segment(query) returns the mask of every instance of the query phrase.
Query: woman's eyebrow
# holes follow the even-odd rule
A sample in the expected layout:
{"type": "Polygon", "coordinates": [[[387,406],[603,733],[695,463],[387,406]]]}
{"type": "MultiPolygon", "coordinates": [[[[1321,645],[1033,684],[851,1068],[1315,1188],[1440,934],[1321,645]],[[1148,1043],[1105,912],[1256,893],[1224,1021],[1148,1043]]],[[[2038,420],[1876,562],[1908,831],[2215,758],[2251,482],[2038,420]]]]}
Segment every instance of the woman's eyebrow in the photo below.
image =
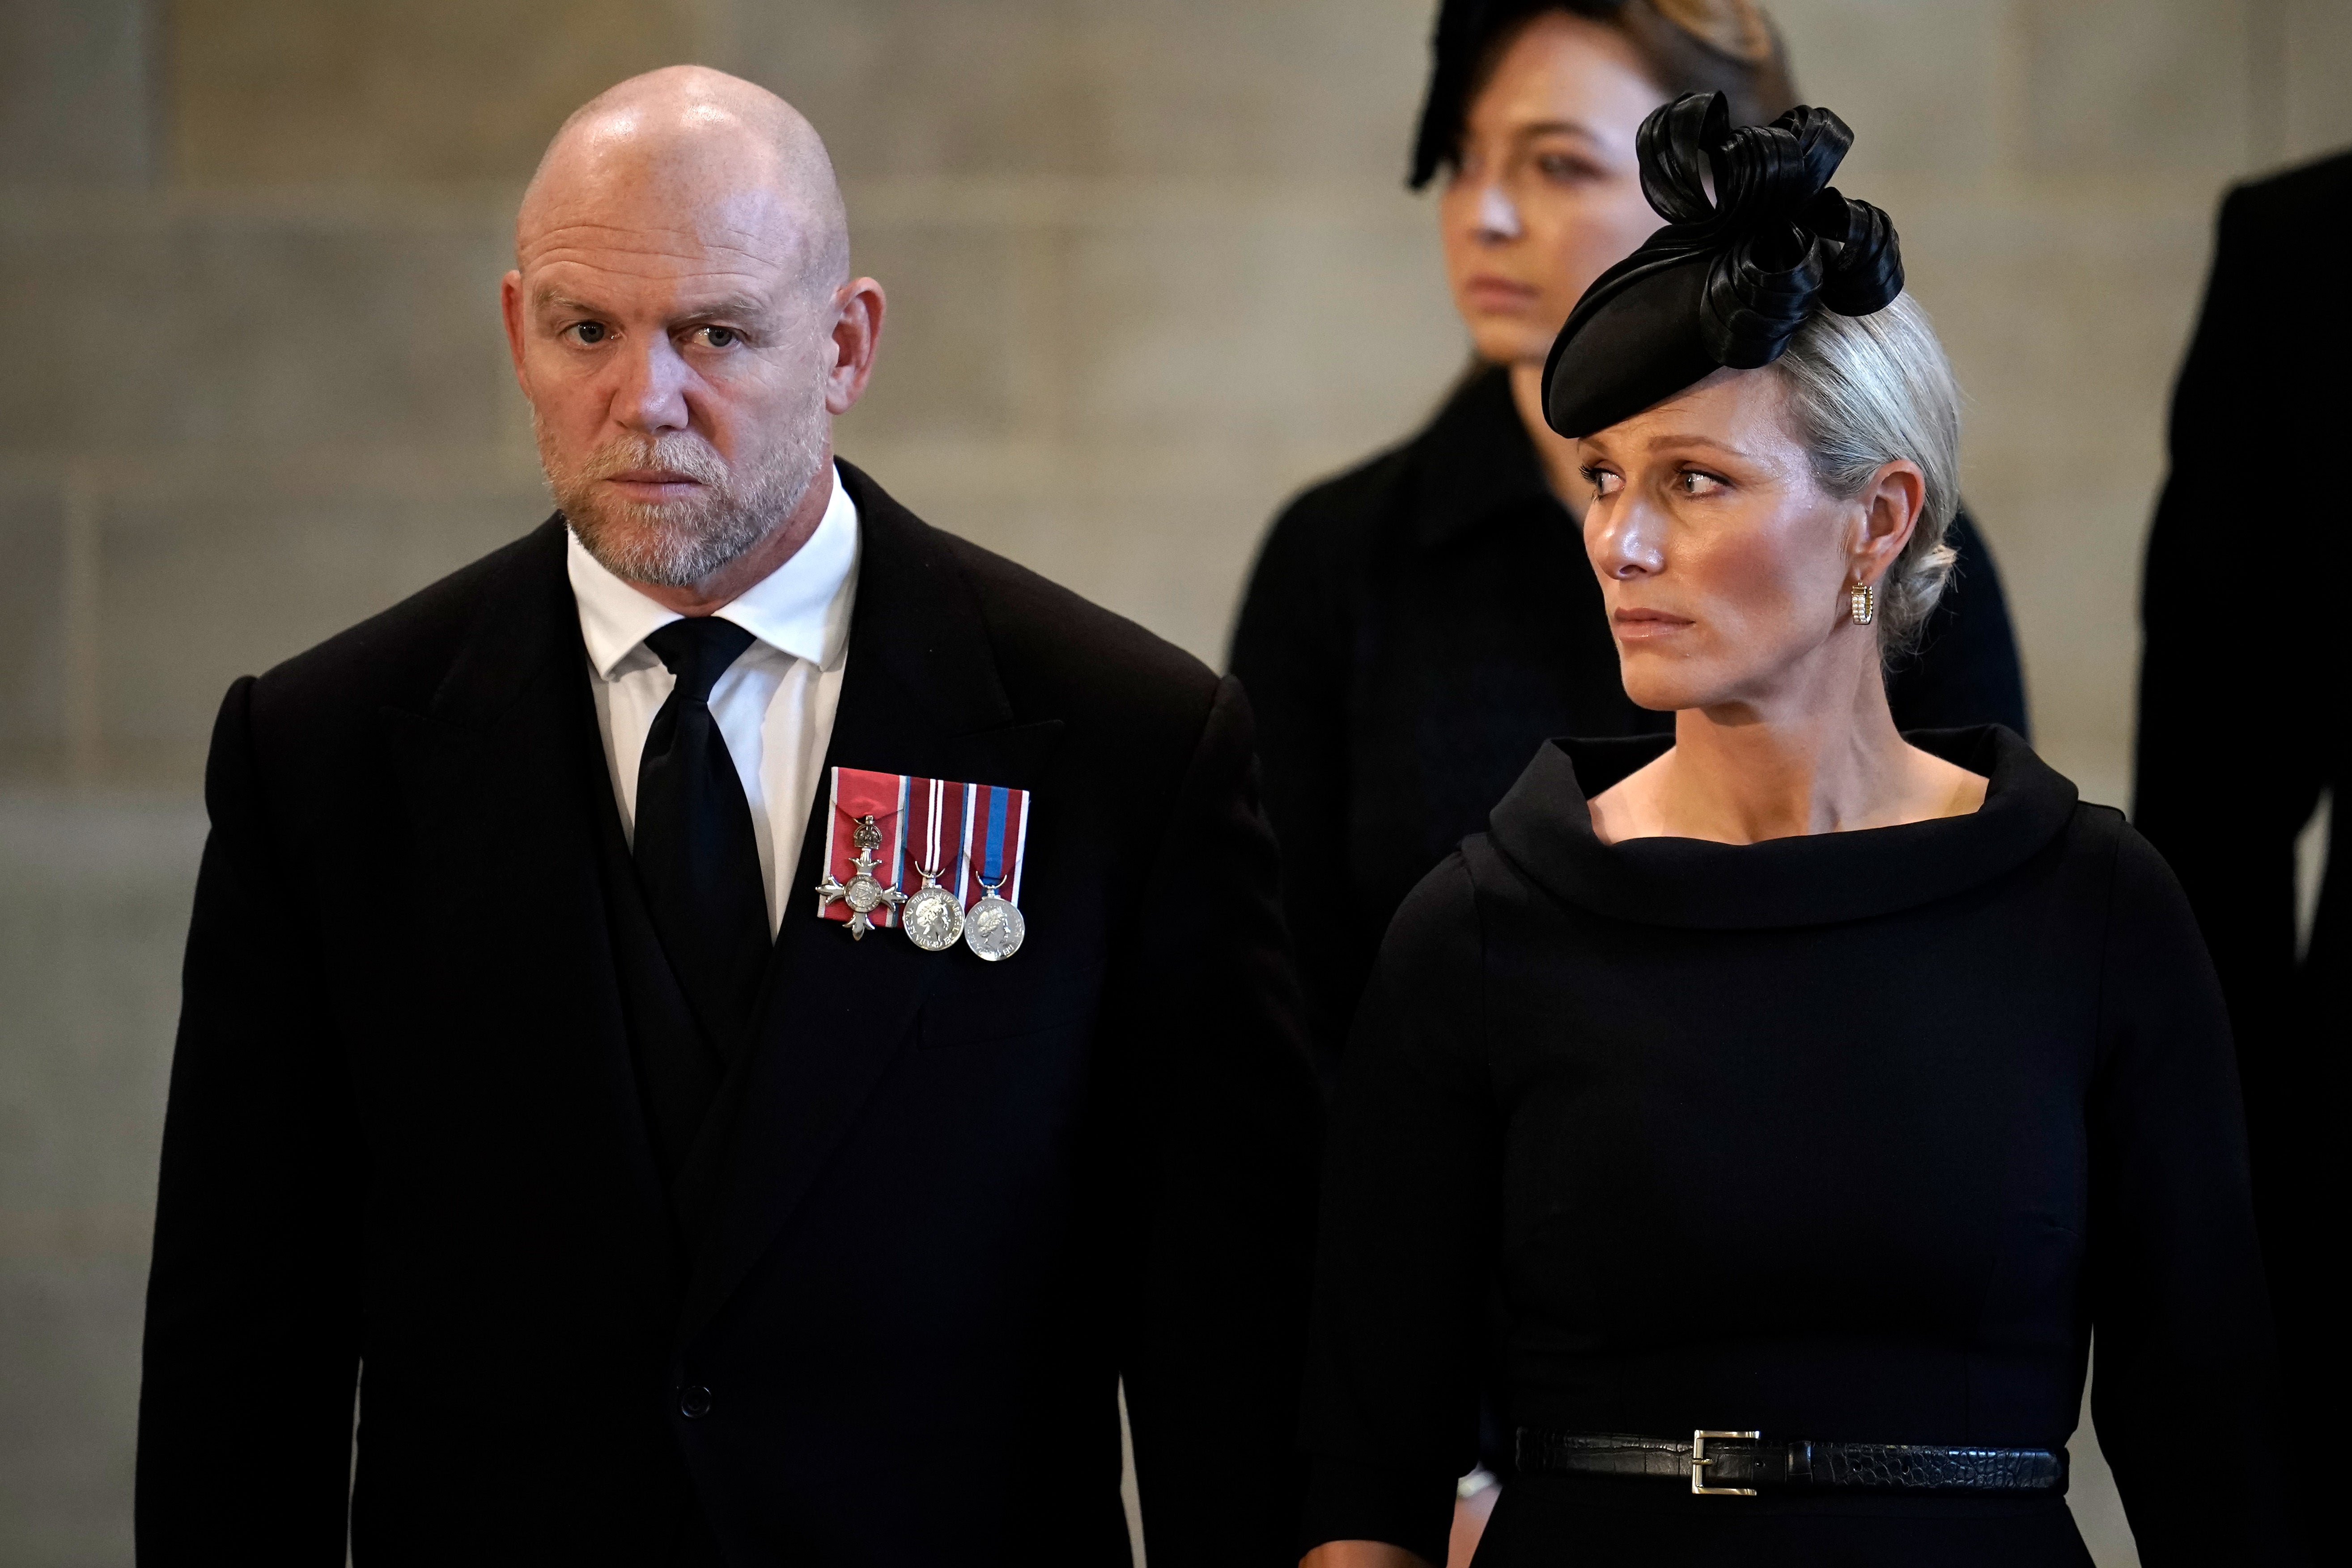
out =
{"type": "Polygon", "coordinates": [[[1598,143],[1604,140],[1584,122],[1572,119],[1556,119],[1531,122],[1514,127],[1512,133],[1515,138],[1525,140],[1549,134],[1565,134],[1577,136],[1598,143]]]}
{"type": "Polygon", "coordinates": [[[1727,455],[1753,461],[1753,455],[1742,448],[1700,434],[1693,433],[1672,434],[1660,437],[1647,444],[1652,451],[1704,447],[1727,455]]]}

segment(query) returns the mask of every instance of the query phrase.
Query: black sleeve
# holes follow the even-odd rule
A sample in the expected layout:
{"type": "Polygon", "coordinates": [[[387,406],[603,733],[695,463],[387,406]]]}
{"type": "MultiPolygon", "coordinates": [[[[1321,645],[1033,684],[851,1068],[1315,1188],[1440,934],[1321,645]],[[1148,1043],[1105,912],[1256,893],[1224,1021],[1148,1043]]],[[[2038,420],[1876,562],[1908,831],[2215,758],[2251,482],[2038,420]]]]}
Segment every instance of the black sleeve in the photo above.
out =
{"type": "Polygon", "coordinates": [[[1925,627],[1920,649],[1894,671],[1887,684],[1890,704],[1898,730],[1945,728],[1999,723],[2030,738],[2028,712],[2019,653],[2001,581],[1986,542],[1964,505],[1955,517],[1947,537],[1958,558],[1950,581],[1925,627]]]}
{"type": "Polygon", "coordinates": [[[1312,496],[1294,504],[1274,525],[1252,573],[1232,643],[1229,667],[1245,688],[1257,720],[1267,815],[1281,848],[1283,895],[1308,1009],[1308,1025],[1319,1065],[1328,1079],[1335,1068],[1372,956],[1354,918],[1345,829],[1349,812],[1348,713],[1349,644],[1343,563],[1328,538],[1330,521],[1312,496]]]}
{"type": "MultiPolygon", "coordinates": [[[[2344,642],[2326,613],[2265,613],[2258,674],[2228,626],[2247,611],[2227,552],[2251,543],[2260,530],[2247,510],[2261,506],[2251,453],[2326,450],[2343,433],[2312,428],[2330,400],[2312,384],[2308,344],[2279,320],[2279,243],[2262,232],[2244,190],[2223,205],[2214,266],[2198,329],[2176,387],[2170,424],[2170,468],[2149,535],[2140,607],[2144,638],[2137,722],[2134,821],[2178,874],[2208,942],[2237,1030],[2260,1155],[2273,1051],[2294,1051],[2301,1042],[2280,1038],[2275,1011],[2291,993],[2295,956],[2294,839],[2314,812],[2342,730],[2325,716],[2343,710],[2344,642]],[[2238,737],[2247,764],[2229,768],[2226,809],[2217,802],[2216,734],[2238,737]]],[[[2278,604],[2297,603],[2305,594],[2282,581],[2278,604]]]]}
{"type": "Polygon", "coordinates": [[[344,1562],[354,1390],[360,1349],[358,1243],[363,1159],[352,1087],[314,986],[319,965],[307,918],[278,873],[255,761],[251,678],[232,687],[215,729],[205,786],[211,829],[202,863],[184,966],[183,1007],[170,1082],[144,1339],[135,1498],[136,1553],[142,1568],[220,1562],[336,1568],[344,1562]]]}
{"type": "Polygon", "coordinates": [[[1313,1466],[1301,1544],[1361,1539],[1400,1544],[1434,1563],[1446,1562],[1455,1479],[1478,1461],[1478,1401],[1485,1311],[1498,1241],[1500,1136],[1483,1053],[1479,944],[1471,880],[1459,853],[1440,865],[1406,902],[1383,947],[1351,1035],[1326,1164],[1304,1429],[1313,1466]]]}
{"type": "Polygon", "coordinates": [[[2103,974],[2100,1053],[2090,1103],[2091,1179],[2087,1283],[2095,1338],[2094,1414],[2102,1449],[2113,1467],[2143,1563],[2152,1568],[2231,1563],[2292,1564],[2306,1561],[2286,1521],[2283,1487],[2304,1479],[2280,1460],[2273,1333],[2254,1226],[2235,1066],[2225,1010],[2192,916],[2161,859],[2135,833],[2120,829],[2103,974]],[[2193,1474],[2182,1471],[2182,1445],[2194,1449],[2193,1474]]]}
{"type": "Polygon", "coordinates": [[[1135,973],[1116,984],[1101,1024],[1139,1042],[1129,1156],[1141,1207],[1129,1238],[1137,1250],[1121,1354],[1149,1559],[1156,1568],[1272,1568],[1291,1563],[1302,1473],[1296,1438],[1321,1103],[1306,1047],[1277,895],[1276,855],[1258,801],[1248,706],[1234,680],[1222,681],[1185,776],[1165,841],[1138,894],[1135,973]]]}

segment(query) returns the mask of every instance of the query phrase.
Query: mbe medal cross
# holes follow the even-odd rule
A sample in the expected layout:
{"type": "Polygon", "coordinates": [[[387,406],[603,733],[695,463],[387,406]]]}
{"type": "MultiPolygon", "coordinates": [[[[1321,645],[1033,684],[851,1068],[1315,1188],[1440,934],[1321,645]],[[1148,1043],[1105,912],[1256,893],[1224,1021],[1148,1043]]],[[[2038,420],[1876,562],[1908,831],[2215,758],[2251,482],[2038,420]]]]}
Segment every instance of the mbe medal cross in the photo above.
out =
{"type": "Polygon", "coordinates": [[[881,831],[873,814],[860,816],[852,828],[854,873],[845,884],[836,880],[830,871],[817,887],[820,915],[836,900],[847,907],[850,936],[858,940],[874,926],[873,912],[878,907],[895,908],[907,901],[905,894],[875,879],[873,873],[879,863],[873,853],[882,841],[881,831]]]}

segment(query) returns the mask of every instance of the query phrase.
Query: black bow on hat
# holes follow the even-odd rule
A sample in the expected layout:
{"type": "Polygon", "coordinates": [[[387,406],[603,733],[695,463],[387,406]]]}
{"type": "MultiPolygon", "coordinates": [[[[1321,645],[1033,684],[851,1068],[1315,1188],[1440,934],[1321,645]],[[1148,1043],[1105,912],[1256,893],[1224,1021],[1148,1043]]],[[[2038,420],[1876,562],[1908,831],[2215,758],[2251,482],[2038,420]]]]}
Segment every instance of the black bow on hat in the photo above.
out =
{"type": "Polygon", "coordinates": [[[1827,183],[1853,143],[1853,132],[1832,110],[1800,106],[1766,126],[1730,127],[1724,95],[1693,93],[1651,113],[1640,129],[1637,146],[1643,194],[1668,224],[1597,280],[1580,300],[1549,352],[1542,382],[1546,421],[1562,435],[1581,436],[1613,424],[1694,384],[1720,367],[1749,369],[1772,363],[1817,309],[1860,317],[1885,308],[1903,289],[1903,274],[1896,232],[1883,210],[1845,197],[1827,183]]]}

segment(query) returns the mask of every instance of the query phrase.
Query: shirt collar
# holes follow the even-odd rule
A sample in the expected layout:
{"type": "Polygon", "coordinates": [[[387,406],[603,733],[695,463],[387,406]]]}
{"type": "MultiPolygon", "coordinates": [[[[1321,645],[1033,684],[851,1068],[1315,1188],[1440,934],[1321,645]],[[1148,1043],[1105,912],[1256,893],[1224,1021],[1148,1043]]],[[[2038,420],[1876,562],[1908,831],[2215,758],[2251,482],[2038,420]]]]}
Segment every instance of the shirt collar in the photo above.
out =
{"type": "MultiPolygon", "coordinates": [[[[857,510],[836,470],[832,475],[828,505],[814,532],[791,558],[716,613],[784,653],[831,669],[845,650],[859,537],[857,510]]],[[[590,660],[600,675],[612,680],[651,632],[680,617],[597,562],[567,528],[567,568],[590,660]]]]}

